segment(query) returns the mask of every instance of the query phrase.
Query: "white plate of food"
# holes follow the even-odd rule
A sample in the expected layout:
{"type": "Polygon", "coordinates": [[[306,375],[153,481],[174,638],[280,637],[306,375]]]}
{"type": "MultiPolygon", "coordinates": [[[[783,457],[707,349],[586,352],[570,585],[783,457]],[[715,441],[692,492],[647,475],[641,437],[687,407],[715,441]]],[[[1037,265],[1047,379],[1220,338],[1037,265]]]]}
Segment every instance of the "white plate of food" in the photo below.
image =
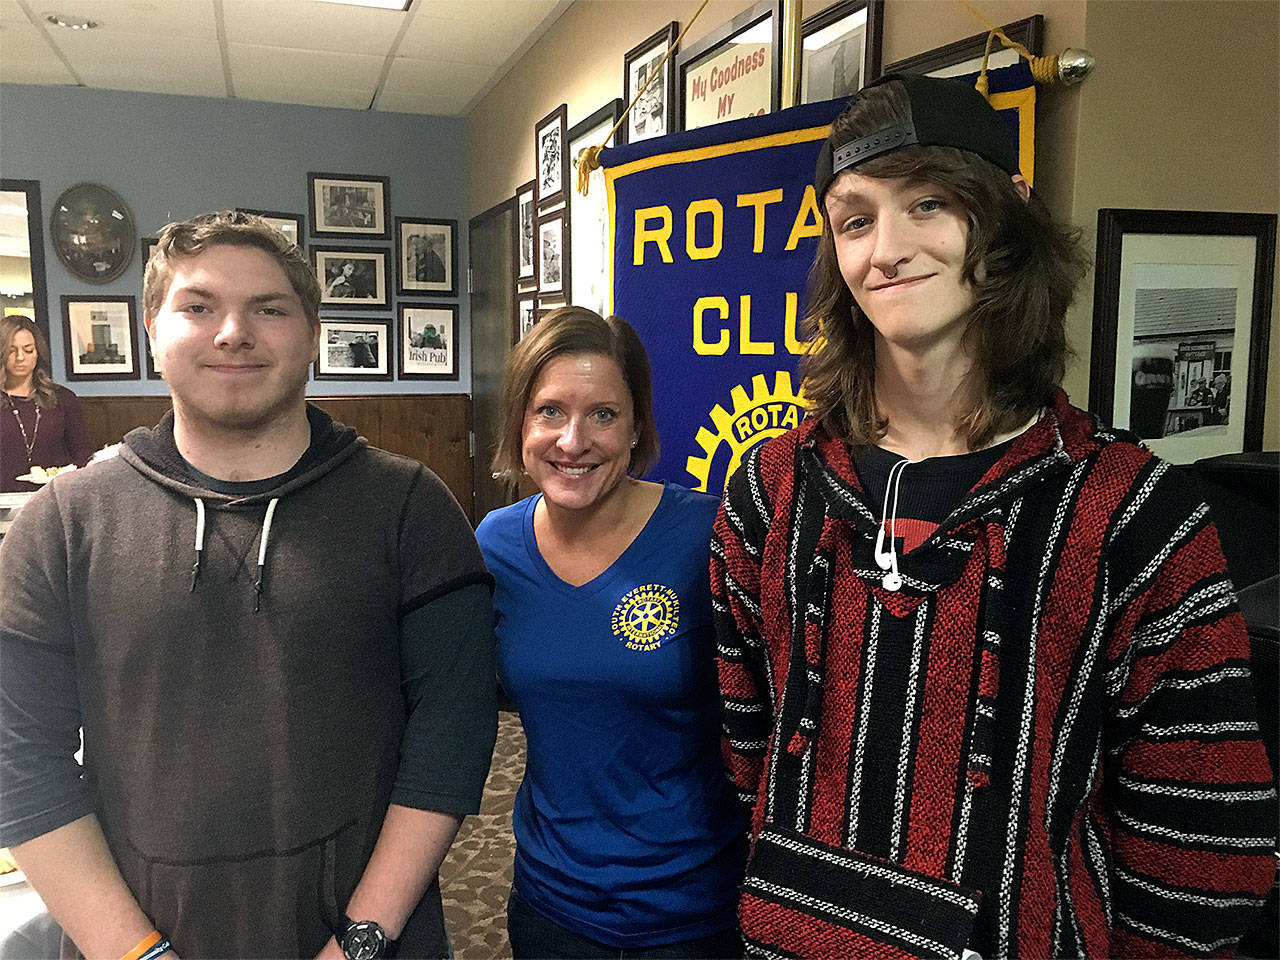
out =
{"type": "Polygon", "coordinates": [[[16,477],[15,479],[39,485],[45,484],[52,480],[58,474],[72,471],[77,468],[73,463],[62,467],[42,467],[36,466],[31,468],[30,472],[16,477]]]}

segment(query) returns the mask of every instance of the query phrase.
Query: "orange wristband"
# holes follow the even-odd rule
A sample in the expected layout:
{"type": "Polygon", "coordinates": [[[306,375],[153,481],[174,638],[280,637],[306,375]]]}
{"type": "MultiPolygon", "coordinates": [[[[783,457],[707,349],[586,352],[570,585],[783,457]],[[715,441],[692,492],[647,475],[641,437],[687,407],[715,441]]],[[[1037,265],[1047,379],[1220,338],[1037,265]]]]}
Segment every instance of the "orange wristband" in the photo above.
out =
{"type": "Polygon", "coordinates": [[[157,944],[161,939],[161,935],[158,930],[153,930],[129,951],[122,956],[119,960],[136,960],[146,954],[150,948],[157,944]]]}

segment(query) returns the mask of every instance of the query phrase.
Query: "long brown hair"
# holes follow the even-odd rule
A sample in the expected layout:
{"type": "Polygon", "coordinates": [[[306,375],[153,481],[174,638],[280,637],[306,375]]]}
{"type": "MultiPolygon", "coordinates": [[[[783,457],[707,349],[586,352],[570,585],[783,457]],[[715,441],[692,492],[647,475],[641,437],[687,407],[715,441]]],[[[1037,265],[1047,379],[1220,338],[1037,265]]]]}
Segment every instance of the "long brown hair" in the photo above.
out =
{"type": "MultiPolygon", "coordinates": [[[[1056,224],[1038,195],[1024,201],[1007,173],[977,155],[952,147],[911,145],[858,164],[857,173],[881,179],[907,178],[939,185],[952,191],[965,209],[969,228],[962,275],[976,297],[965,323],[964,342],[972,364],[967,378],[973,408],[957,412],[956,424],[971,449],[982,449],[998,434],[1017,428],[1048,402],[1062,378],[1070,352],[1065,335],[1065,314],[1087,265],[1079,248],[1079,230],[1056,224]]],[[[803,389],[813,416],[849,443],[874,443],[884,436],[888,425],[875,400],[875,332],[840,273],[831,225],[823,217],[823,231],[809,279],[809,305],[804,324],[816,346],[802,359],[803,389]]],[[[829,141],[835,147],[911,117],[905,89],[895,80],[863,92],[834,122],[829,141]]]]}
{"type": "Polygon", "coordinates": [[[543,368],[556,357],[574,355],[602,355],[616,361],[631,396],[634,424],[638,434],[637,443],[631,451],[628,474],[639,477],[658,461],[659,443],[653,417],[650,364],[644,347],[631,325],[617,316],[604,317],[586,308],[570,305],[552,311],[518,343],[509,356],[505,374],[498,447],[492,462],[494,473],[512,480],[522,471],[522,445],[524,418],[531,394],[543,368]]]}
{"type": "Polygon", "coordinates": [[[47,409],[56,407],[59,398],[57,388],[51,376],[51,362],[49,345],[41,330],[34,321],[24,315],[14,314],[0,318],[0,359],[6,363],[16,334],[21,331],[26,331],[32,334],[36,346],[37,360],[32,379],[32,397],[37,405],[47,409]]]}

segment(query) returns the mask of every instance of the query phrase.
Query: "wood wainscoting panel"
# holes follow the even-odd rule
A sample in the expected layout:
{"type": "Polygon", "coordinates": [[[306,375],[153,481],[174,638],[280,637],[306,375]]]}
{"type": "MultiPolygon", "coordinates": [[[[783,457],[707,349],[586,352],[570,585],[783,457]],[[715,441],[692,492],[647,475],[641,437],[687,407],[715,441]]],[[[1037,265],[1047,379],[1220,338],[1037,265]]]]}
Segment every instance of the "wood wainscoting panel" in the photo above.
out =
{"type": "MultiPolygon", "coordinates": [[[[356,429],[371,445],[421,461],[442,478],[474,524],[474,501],[470,446],[471,401],[466,394],[390,394],[334,397],[311,397],[307,398],[336,419],[356,429]]],[[[169,396],[80,397],[88,429],[98,447],[119,442],[131,428],[154,425],[170,407],[169,396]]]]}

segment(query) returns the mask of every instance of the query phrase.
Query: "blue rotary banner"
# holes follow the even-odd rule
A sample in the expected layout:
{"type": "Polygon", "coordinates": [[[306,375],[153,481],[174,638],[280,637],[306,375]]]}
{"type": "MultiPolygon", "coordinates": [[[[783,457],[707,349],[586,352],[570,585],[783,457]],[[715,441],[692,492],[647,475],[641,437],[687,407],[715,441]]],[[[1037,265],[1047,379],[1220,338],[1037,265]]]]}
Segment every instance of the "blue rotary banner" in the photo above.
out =
{"type": "Polygon", "coordinates": [[[795,369],[804,348],[797,328],[804,314],[806,279],[823,225],[811,182],[817,154],[845,100],[810,104],[602,151],[612,248],[612,311],[632,324],[646,345],[653,367],[654,410],[661,441],[662,457],[650,476],[718,494],[749,448],[798,424],[804,413],[795,369]]]}

